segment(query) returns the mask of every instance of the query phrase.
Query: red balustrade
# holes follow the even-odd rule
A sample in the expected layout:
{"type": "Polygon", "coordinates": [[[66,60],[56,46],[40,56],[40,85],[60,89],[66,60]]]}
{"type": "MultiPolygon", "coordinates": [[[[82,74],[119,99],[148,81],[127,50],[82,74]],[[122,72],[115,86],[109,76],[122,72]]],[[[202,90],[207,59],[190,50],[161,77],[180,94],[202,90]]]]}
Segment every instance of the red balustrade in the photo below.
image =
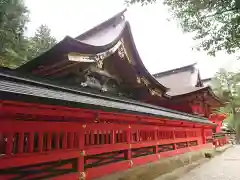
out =
{"type": "MultiPolygon", "coordinates": [[[[138,124],[138,121],[133,121],[134,116],[123,114],[121,119],[114,113],[110,119],[111,112],[102,112],[104,117],[108,117],[108,121],[100,116],[97,116],[95,111],[57,107],[32,105],[34,110],[30,111],[31,108],[27,104],[19,105],[20,111],[15,105],[11,107],[11,103],[6,104],[2,104],[0,124],[0,179],[13,178],[17,179],[26,178],[30,178],[75,179],[79,177],[89,179],[106,175],[113,172],[125,170],[142,164],[158,160],[161,158],[172,156],[212,145],[213,143],[207,140],[212,138],[212,130],[208,127],[190,127],[189,123],[187,127],[179,126],[175,126],[163,123],[166,120],[162,120],[160,124],[156,123],[152,124],[153,118],[145,123],[138,124]],[[44,112],[41,112],[41,108],[45,109],[46,119],[44,119],[44,112]],[[205,135],[206,142],[201,141],[205,135]],[[32,113],[33,117],[25,116],[32,113]],[[113,119],[117,117],[119,123],[113,119]]],[[[142,122],[146,117],[141,117],[142,122]]]]}

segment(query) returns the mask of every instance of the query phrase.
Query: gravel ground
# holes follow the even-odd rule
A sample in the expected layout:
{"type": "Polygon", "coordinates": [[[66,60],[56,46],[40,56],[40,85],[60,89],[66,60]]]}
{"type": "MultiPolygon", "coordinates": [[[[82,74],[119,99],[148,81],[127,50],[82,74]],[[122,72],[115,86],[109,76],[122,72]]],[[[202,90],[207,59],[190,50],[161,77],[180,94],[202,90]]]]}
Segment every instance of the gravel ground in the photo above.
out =
{"type": "Polygon", "coordinates": [[[228,149],[222,154],[215,157],[208,162],[194,169],[186,174],[182,177],[177,180],[240,180],[240,144],[235,146],[228,149]]]}

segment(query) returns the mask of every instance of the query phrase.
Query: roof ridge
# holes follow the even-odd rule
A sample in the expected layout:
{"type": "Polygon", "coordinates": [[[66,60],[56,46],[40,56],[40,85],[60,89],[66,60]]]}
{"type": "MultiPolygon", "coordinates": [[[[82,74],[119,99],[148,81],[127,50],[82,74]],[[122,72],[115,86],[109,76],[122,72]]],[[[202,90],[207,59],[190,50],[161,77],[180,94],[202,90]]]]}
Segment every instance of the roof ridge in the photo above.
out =
{"type": "Polygon", "coordinates": [[[207,81],[213,79],[215,77],[207,77],[209,78],[200,79],[203,81],[207,81]]]}
{"type": "Polygon", "coordinates": [[[74,39],[82,40],[80,39],[84,38],[98,30],[100,30],[98,29],[107,25],[113,21],[118,17],[122,16],[127,10],[126,8],[120,12],[116,14],[110,18],[104,21],[90,29],[81,34],[74,39]]]}
{"type": "Polygon", "coordinates": [[[192,67],[196,65],[197,63],[196,62],[194,63],[180,67],[177,68],[164,71],[152,74],[152,76],[156,77],[169,75],[170,74],[174,73],[174,71],[177,71],[183,69],[192,67]]]}

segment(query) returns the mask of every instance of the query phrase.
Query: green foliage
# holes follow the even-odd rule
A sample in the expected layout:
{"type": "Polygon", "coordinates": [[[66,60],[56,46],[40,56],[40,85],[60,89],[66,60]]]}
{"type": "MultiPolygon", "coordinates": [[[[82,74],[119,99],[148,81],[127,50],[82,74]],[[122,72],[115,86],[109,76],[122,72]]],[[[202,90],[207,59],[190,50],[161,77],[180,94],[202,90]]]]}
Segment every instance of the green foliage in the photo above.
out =
{"type": "Polygon", "coordinates": [[[239,74],[233,72],[229,72],[224,69],[220,69],[219,72],[217,72],[215,76],[212,80],[212,87],[216,94],[222,99],[228,102],[239,99],[238,98],[238,93],[237,93],[239,90],[238,84],[240,81],[239,74]]]}
{"type": "Polygon", "coordinates": [[[14,68],[24,63],[29,60],[30,60],[44,52],[50,48],[56,43],[56,39],[51,36],[50,30],[46,25],[41,25],[37,31],[34,37],[30,38],[23,36],[26,29],[26,24],[28,21],[28,11],[25,5],[23,0],[0,0],[0,66],[4,66],[14,68]]]}
{"type": "Polygon", "coordinates": [[[55,38],[51,36],[51,32],[49,28],[45,25],[41,25],[37,30],[34,37],[30,38],[29,43],[29,49],[30,53],[29,55],[29,59],[32,59],[43,53],[48,50],[57,43],[55,38]]]}
{"type": "Polygon", "coordinates": [[[5,66],[14,67],[14,65],[19,63],[25,59],[24,53],[26,46],[26,40],[24,36],[24,31],[26,27],[26,23],[28,20],[28,13],[27,9],[24,4],[23,1],[19,0],[0,0],[0,61],[1,65],[5,66]]]}
{"type": "MultiPolygon", "coordinates": [[[[208,52],[208,54],[213,55],[218,51],[223,50],[229,53],[233,53],[239,50],[240,44],[239,40],[240,36],[240,12],[238,8],[236,8],[240,6],[239,0],[163,0],[164,5],[168,7],[171,14],[173,18],[179,21],[185,33],[186,32],[195,32],[195,37],[193,38],[199,42],[196,48],[199,50],[204,50],[208,52]]],[[[156,2],[156,0],[125,0],[130,4],[138,3],[145,4],[156,2]]]]}
{"type": "Polygon", "coordinates": [[[232,114],[230,114],[224,121],[223,123],[227,125],[227,129],[232,130],[236,131],[235,130],[235,122],[232,114]]]}
{"type": "Polygon", "coordinates": [[[228,118],[224,122],[227,123],[229,129],[233,129],[238,131],[238,130],[240,126],[240,120],[237,115],[237,113],[234,109],[240,105],[240,74],[238,73],[229,72],[224,69],[220,69],[216,74],[212,81],[212,87],[214,91],[222,100],[226,102],[225,106],[218,109],[217,111],[220,113],[224,113],[228,114],[228,118]]]}

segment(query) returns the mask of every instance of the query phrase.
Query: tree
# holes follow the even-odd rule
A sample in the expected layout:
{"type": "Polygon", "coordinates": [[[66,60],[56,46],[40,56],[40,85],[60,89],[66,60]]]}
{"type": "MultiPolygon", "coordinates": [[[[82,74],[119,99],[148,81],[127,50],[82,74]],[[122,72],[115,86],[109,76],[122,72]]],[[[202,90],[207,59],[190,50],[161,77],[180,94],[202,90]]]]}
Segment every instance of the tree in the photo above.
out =
{"type": "MultiPolygon", "coordinates": [[[[196,48],[199,50],[204,50],[208,52],[208,54],[213,55],[218,51],[223,50],[230,54],[235,52],[239,50],[240,44],[239,40],[240,38],[240,0],[163,0],[164,5],[168,7],[173,18],[178,20],[184,31],[185,32],[194,32],[194,39],[199,42],[196,48]]],[[[145,4],[152,3],[156,2],[156,0],[125,0],[130,4],[138,3],[145,4]]]]}
{"type": "Polygon", "coordinates": [[[28,11],[24,4],[22,0],[0,0],[0,64],[4,66],[13,67],[26,59],[25,53],[27,45],[27,41],[24,36],[24,31],[26,27],[26,24],[28,20],[28,11]]]}
{"type": "Polygon", "coordinates": [[[228,127],[235,130],[237,134],[237,139],[240,140],[240,117],[238,117],[238,112],[237,114],[236,109],[240,104],[240,89],[239,85],[240,81],[240,74],[226,71],[225,69],[220,69],[218,73],[216,74],[214,79],[212,81],[212,87],[216,95],[217,94],[223,101],[227,102],[225,106],[221,108],[218,109],[218,112],[228,114],[227,123],[228,121],[228,127]]]}
{"type": "Polygon", "coordinates": [[[52,36],[51,35],[51,30],[45,25],[41,25],[36,31],[34,37],[30,38],[29,41],[29,48],[30,54],[28,56],[29,59],[32,59],[38,56],[48,50],[53,46],[56,44],[56,39],[52,36]]]}
{"type": "Polygon", "coordinates": [[[28,11],[25,5],[23,0],[0,0],[0,66],[4,66],[12,68],[15,68],[24,63],[32,59],[51,48],[52,46],[56,44],[56,39],[51,36],[51,32],[49,28],[45,25],[41,25],[37,30],[34,37],[29,38],[24,36],[24,33],[26,29],[26,24],[28,21],[28,11]]]}

